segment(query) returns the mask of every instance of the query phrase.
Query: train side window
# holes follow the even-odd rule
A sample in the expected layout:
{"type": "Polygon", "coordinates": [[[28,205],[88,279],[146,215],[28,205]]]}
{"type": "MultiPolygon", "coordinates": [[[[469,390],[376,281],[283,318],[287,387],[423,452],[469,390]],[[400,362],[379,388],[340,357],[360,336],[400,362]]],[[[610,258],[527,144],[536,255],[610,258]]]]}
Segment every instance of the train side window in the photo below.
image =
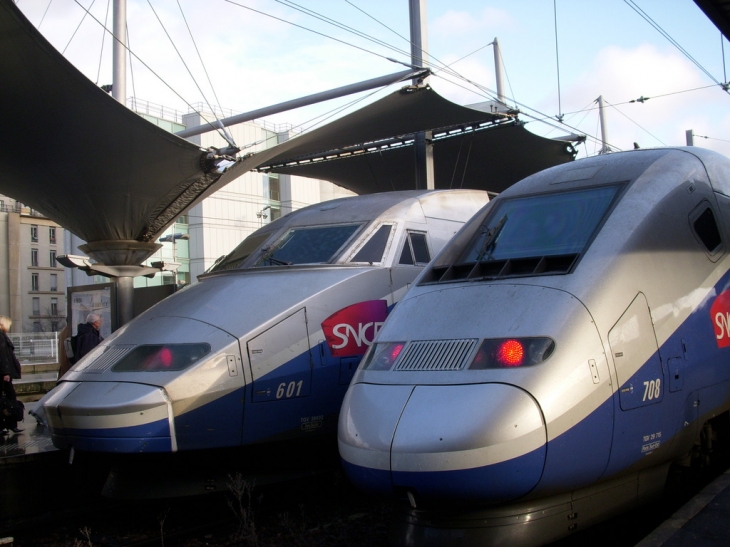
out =
{"type": "Polygon", "coordinates": [[[386,224],[379,227],[378,229],[360,249],[351,260],[350,262],[378,263],[382,262],[384,253],[391,234],[392,225],[386,224]]]}
{"type": "Polygon", "coordinates": [[[425,233],[417,232],[408,232],[399,261],[399,264],[403,265],[426,264],[430,261],[430,255],[427,244],[425,233]]]}
{"type": "Polygon", "coordinates": [[[722,244],[722,240],[718,226],[713,212],[707,203],[703,203],[693,211],[689,218],[694,232],[699,240],[711,256],[717,254],[721,248],[722,244]]]}

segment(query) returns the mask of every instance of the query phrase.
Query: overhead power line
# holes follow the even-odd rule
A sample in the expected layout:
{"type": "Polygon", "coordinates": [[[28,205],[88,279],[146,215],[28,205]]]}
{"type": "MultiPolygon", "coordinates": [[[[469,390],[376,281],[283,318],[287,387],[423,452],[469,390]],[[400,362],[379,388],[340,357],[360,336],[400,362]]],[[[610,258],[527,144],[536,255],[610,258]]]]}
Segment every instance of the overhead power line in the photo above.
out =
{"type": "Polygon", "coordinates": [[[628,5],[673,45],[698,68],[719,86],[728,91],[727,86],[720,82],[707,70],[674,39],[657,23],[632,0],[623,0],[628,5]]]}

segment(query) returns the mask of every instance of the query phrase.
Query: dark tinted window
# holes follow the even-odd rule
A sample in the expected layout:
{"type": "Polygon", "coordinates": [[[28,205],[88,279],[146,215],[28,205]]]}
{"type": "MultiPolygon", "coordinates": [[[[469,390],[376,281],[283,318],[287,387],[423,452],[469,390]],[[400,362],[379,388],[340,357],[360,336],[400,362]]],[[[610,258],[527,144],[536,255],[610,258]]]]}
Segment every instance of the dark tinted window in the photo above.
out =
{"type": "Polygon", "coordinates": [[[425,264],[431,261],[426,241],[426,235],[422,233],[411,233],[409,235],[416,263],[421,263],[425,264]]]}
{"type": "Polygon", "coordinates": [[[484,260],[496,260],[581,253],[603,219],[619,190],[619,185],[574,191],[503,200],[496,204],[480,232],[463,256],[462,262],[478,262],[484,260]]]}
{"type": "Polygon", "coordinates": [[[239,268],[242,264],[271,234],[271,232],[253,233],[245,239],[230,253],[226,257],[213,267],[210,271],[219,271],[239,268]]]}
{"type": "Polygon", "coordinates": [[[408,232],[399,261],[399,264],[405,265],[426,264],[431,261],[426,240],[426,233],[416,233],[408,232]]]}
{"type": "Polygon", "coordinates": [[[351,262],[357,262],[380,263],[382,260],[386,245],[388,241],[392,227],[392,225],[384,225],[379,228],[351,260],[351,262]]]}
{"type": "Polygon", "coordinates": [[[712,210],[707,207],[694,222],[694,229],[700,239],[706,248],[708,252],[713,252],[721,245],[721,237],[712,210]]]}
{"type": "Polygon", "coordinates": [[[269,249],[262,249],[264,257],[255,265],[259,267],[266,266],[325,263],[331,261],[337,253],[359,228],[361,224],[348,224],[318,227],[295,228],[288,231],[282,239],[269,249]]]}
{"type": "Polygon", "coordinates": [[[413,265],[414,263],[411,248],[410,242],[409,238],[406,238],[399,261],[399,264],[406,265],[413,265]]]}
{"type": "Polygon", "coordinates": [[[212,350],[208,343],[192,343],[190,344],[148,345],[137,346],[112,367],[112,372],[134,372],[147,371],[151,372],[170,371],[178,371],[186,369],[212,350]]]}

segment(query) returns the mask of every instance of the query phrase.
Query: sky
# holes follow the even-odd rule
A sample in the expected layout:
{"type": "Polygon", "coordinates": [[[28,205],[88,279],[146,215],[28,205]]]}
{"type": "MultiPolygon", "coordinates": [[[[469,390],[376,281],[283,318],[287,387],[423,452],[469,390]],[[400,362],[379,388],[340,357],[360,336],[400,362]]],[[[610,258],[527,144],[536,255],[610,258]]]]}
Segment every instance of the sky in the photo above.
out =
{"type": "MultiPolygon", "coordinates": [[[[595,155],[601,147],[597,97],[604,97],[607,141],[613,150],[686,145],[686,130],[694,131],[694,144],[730,156],[730,95],[719,84],[729,81],[730,45],[692,0],[426,0],[426,49],[435,72],[428,82],[440,95],[465,106],[492,99],[496,92],[493,40],[498,39],[505,72],[505,94],[508,104],[517,107],[529,130],[549,138],[577,132],[589,136],[578,157],[595,155]]],[[[127,95],[185,113],[201,102],[220,106],[228,114],[245,112],[406,69],[386,57],[410,64],[409,0],[128,0],[127,22],[132,59],[127,82],[127,95]]],[[[69,61],[98,85],[111,83],[111,37],[102,27],[104,20],[111,30],[111,0],[14,0],[23,13],[69,61]]],[[[268,117],[266,121],[309,129],[395,91],[398,85],[268,117]]]]}

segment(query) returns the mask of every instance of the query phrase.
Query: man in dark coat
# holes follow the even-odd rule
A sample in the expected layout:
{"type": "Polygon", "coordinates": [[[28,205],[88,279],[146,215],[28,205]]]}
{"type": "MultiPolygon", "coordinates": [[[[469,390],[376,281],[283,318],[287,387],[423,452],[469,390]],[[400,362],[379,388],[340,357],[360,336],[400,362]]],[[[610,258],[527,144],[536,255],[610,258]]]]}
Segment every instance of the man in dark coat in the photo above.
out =
{"type": "MultiPolygon", "coordinates": [[[[7,335],[10,329],[12,323],[11,319],[5,316],[0,316],[0,376],[2,387],[2,394],[12,401],[16,401],[17,397],[12,380],[21,378],[21,366],[14,352],[14,345],[7,335]]],[[[19,433],[24,430],[17,428],[17,421],[10,418],[5,418],[2,423],[2,435],[7,434],[6,427],[15,433],[19,433]]]]}
{"type": "Polygon", "coordinates": [[[76,363],[99,344],[103,339],[100,334],[101,320],[101,316],[90,312],[86,319],[86,323],[79,324],[77,330],[75,356],[76,363]]]}

